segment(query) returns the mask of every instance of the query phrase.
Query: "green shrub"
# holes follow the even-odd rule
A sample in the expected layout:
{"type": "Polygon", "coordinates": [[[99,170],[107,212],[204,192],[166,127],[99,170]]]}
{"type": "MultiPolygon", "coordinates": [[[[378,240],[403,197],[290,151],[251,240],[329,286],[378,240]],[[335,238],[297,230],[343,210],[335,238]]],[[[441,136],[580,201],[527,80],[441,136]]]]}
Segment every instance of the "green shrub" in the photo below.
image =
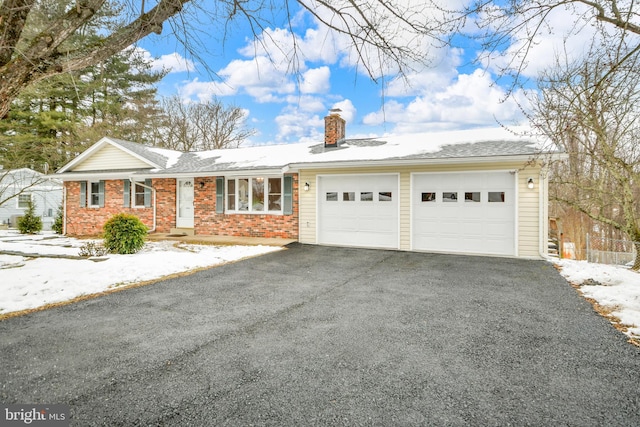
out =
{"type": "Polygon", "coordinates": [[[109,252],[117,254],[132,254],[137,252],[143,247],[146,237],[148,229],[135,215],[122,213],[113,216],[104,224],[103,228],[104,246],[109,252]]]}
{"type": "Polygon", "coordinates": [[[21,234],[36,234],[42,230],[42,221],[40,217],[35,214],[35,204],[29,200],[27,210],[24,215],[17,222],[17,226],[21,234]]]}
{"type": "Polygon", "coordinates": [[[61,205],[58,210],[54,221],[52,225],[52,230],[57,234],[62,234],[63,232],[63,209],[62,205],[61,205]]]}

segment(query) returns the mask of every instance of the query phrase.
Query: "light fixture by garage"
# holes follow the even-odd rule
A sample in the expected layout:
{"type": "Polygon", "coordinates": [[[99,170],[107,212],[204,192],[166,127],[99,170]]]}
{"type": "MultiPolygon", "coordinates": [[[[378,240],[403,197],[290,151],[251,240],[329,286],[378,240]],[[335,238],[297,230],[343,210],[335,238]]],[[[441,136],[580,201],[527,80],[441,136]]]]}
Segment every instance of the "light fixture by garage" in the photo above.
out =
{"type": "Polygon", "coordinates": [[[307,191],[309,191],[310,187],[310,183],[309,182],[305,182],[304,186],[304,190],[307,191]]]}
{"type": "Polygon", "coordinates": [[[534,187],[534,181],[532,177],[529,177],[527,181],[527,186],[529,189],[533,189],[534,187]]]}

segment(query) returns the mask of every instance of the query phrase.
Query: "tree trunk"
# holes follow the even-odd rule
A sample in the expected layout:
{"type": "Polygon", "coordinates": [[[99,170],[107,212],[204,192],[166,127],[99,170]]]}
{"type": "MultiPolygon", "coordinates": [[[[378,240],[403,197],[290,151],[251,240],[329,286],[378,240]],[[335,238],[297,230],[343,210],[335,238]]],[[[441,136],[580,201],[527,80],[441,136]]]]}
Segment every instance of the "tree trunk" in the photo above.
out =
{"type": "MultiPolygon", "coordinates": [[[[27,50],[18,57],[14,55],[0,64],[0,120],[8,115],[12,102],[25,87],[42,79],[66,72],[81,70],[109,58],[152,32],[160,34],[164,22],[181,11],[184,4],[193,0],[161,0],[149,11],[140,15],[133,21],[105,37],[102,44],[82,46],[65,56],[56,49],[79,28],[91,20],[96,12],[103,4],[105,0],[91,0],[75,8],[70,9],[65,16],[53,21],[47,29],[33,38],[27,50]]],[[[16,36],[7,41],[5,35],[0,34],[0,45],[10,41],[10,46],[2,46],[0,57],[8,49],[15,50],[19,41],[16,36]]],[[[32,7],[33,2],[26,1],[24,7],[28,10],[32,7]]],[[[4,12],[8,3],[0,3],[0,12],[4,12]]],[[[1,20],[5,14],[0,14],[1,20]]]]}

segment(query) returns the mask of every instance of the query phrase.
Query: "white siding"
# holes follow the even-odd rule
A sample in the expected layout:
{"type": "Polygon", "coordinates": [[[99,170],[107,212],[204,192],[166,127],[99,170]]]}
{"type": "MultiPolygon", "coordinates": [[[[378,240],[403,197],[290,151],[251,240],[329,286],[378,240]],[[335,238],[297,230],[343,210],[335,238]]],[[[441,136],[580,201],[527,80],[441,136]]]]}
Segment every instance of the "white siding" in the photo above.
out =
{"type": "Polygon", "coordinates": [[[299,239],[301,243],[317,244],[316,232],[317,224],[317,205],[316,196],[318,175],[339,174],[400,173],[400,250],[410,250],[411,223],[410,190],[411,172],[443,172],[466,171],[499,170],[512,170],[518,172],[517,205],[517,256],[535,258],[539,257],[540,243],[540,232],[546,229],[546,212],[542,220],[543,229],[540,231],[540,197],[539,190],[546,188],[546,182],[540,182],[540,166],[527,166],[517,163],[491,163],[478,165],[429,165],[398,167],[376,167],[320,169],[300,170],[300,228],[299,239]],[[527,177],[534,177],[535,185],[533,191],[527,188],[527,177]],[[305,182],[309,182],[311,186],[310,190],[305,192],[303,188],[305,182]]]}
{"type": "Polygon", "coordinates": [[[150,165],[135,157],[110,144],[107,144],[84,161],[73,167],[72,171],[95,171],[114,170],[125,169],[148,168],[151,166],[150,165]]]}

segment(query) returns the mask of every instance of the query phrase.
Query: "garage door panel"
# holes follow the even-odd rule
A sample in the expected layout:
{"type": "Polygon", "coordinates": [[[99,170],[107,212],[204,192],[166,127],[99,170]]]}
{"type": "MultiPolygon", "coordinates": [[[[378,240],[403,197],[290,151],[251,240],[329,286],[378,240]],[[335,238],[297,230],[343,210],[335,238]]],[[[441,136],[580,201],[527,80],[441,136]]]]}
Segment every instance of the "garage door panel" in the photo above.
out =
{"type": "Polygon", "coordinates": [[[477,173],[436,173],[414,174],[412,178],[412,223],[412,249],[417,250],[513,255],[515,250],[515,176],[508,172],[479,172],[477,173]],[[423,202],[425,192],[436,193],[435,201],[423,202]],[[458,197],[452,199],[453,194],[458,197]]]}
{"type": "Polygon", "coordinates": [[[352,246],[361,246],[391,248],[397,248],[399,240],[399,226],[398,175],[327,175],[318,177],[318,243],[352,246]],[[332,192],[337,194],[332,196],[333,201],[326,201],[326,192],[332,192]]]}

